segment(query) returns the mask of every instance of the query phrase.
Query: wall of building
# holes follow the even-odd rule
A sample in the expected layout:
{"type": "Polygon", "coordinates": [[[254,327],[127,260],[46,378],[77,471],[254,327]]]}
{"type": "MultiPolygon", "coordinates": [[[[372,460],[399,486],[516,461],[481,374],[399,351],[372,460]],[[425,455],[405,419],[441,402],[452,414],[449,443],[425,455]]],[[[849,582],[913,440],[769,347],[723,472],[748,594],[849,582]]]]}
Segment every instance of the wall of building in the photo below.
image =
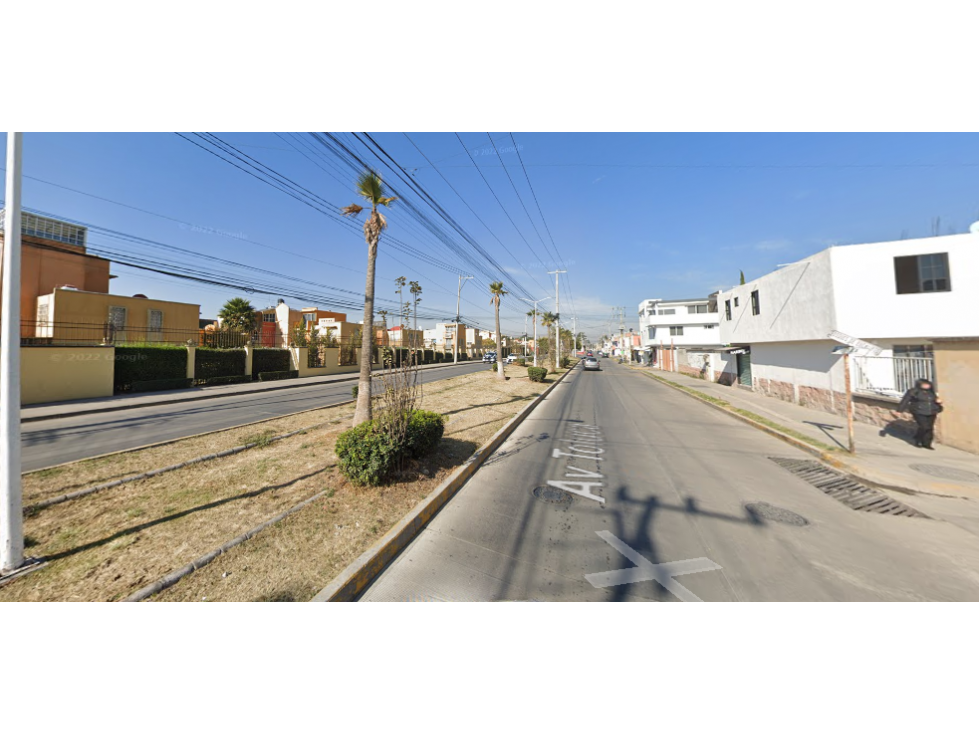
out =
{"type": "MultiPolygon", "coordinates": [[[[49,304],[49,319],[56,324],[53,336],[57,339],[70,334],[71,329],[63,329],[66,335],[58,335],[59,323],[101,325],[108,321],[110,306],[126,307],[126,328],[132,330],[132,338],[142,337],[149,324],[149,310],[163,311],[163,331],[186,331],[191,339],[197,334],[200,305],[150,299],[136,298],[112,294],[58,289],[43,300],[49,304]]],[[[117,333],[117,341],[128,337],[117,333]]]]}
{"type": "Polygon", "coordinates": [[[862,339],[902,339],[917,335],[923,337],[957,337],[975,335],[977,325],[975,295],[979,290],[979,235],[963,234],[898,241],[836,247],[830,249],[834,279],[833,293],[838,330],[862,339]],[[944,292],[897,294],[894,257],[947,252],[952,291],[944,292]]]}
{"type": "Polygon", "coordinates": [[[937,421],[941,443],[979,454],[979,337],[953,342],[935,342],[935,355],[938,391],[946,408],[937,421]]]}
{"type": "MultiPolygon", "coordinates": [[[[33,322],[37,316],[37,297],[50,293],[59,286],[70,285],[83,290],[105,293],[109,291],[109,260],[85,254],[83,248],[53,241],[22,235],[21,260],[21,281],[20,304],[22,322],[33,322]]],[[[22,328],[22,336],[33,336],[33,326],[26,323],[22,328]]],[[[0,244],[4,234],[0,233],[0,244]]]]}
{"type": "Polygon", "coordinates": [[[720,338],[722,344],[755,344],[761,342],[815,341],[825,339],[827,334],[836,328],[830,250],[826,250],[739,286],[721,292],[718,296],[718,306],[720,321],[720,338]],[[759,291],[760,313],[753,316],[751,306],[751,291],[759,291]],[[731,300],[732,319],[726,320],[725,302],[731,300]],[[738,298],[738,306],[734,305],[734,298],[738,298]]]}
{"type": "Polygon", "coordinates": [[[115,349],[111,347],[22,347],[20,352],[21,362],[21,402],[25,405],[112,396],[113,392],[115,349]]]}

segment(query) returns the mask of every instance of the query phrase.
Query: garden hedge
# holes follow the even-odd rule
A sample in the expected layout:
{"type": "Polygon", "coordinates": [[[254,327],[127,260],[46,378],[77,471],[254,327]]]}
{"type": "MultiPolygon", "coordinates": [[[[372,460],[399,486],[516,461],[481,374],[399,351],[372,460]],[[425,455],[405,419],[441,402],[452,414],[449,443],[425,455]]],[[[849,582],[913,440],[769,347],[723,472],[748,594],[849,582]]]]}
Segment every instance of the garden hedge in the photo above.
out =
{"type": "Polygon", "coordinates": [[[197,348],[195,358],[195,378],[199,381],[206,381],[217,377],[240,376],[244,375],[245,365],[245,353],[243,349],[231,349],[197,348]]]}
{"type": "Polygon", "coordinates": [[[251,382],[252,380],[251,376],[239,375],[235,376],[224,376],[212,377],[204,379],[194,379],[195,384],[201,386],[210,386],[236,384],[251,382]]]}
{"type": "Polygon", "coordinates": [[[281,371],[258,372],[258,381],[270,381],[295,378],[299,377],[299,370],[285,370],[281,371]]]}
{"type": "Polygon", "coordinates": [[[400,446],[396,445],[387,433],[383,431],[375,421],[367,421],[339,435],[335,445],[335,451],[341,473],[354,483],[361,485],[379,485],[406,458],[417,458],[433,452],[437,447],[443,435],[445,420],[442,415],[429,411],[415,410],[410,418],[404,444],[400,446]]]}
{"type": "Polygon", "coordinates": [[[133,383],[166,380],[186,379],[188,352],[185,346],[169,345],[156,345],[152,346],[116,346],[115,351],[114,374],[114,392],[122,392],[132,390],[133,383]]]}
{"type": "Polygon", "coordinates": [[[548,371],[547,368],[541,367],[531,367],[533,366],[527,368],[527,373],[530,381],[542,383],[544,382],[548,371]]]}
{"type": "Polygon", "coordinates": [[[144,392],[183,389],[190,388],[193,382],[192,378],[174,378],[169,379],[142,381],[135,381],[131,384],[130,388],[132,392],[144,392]]]}
{"type": "Polygon", "coordinates": [[[259,375],[263,373],[283,372],[290,370],[290,353],[288,349],[270,348],[257,348],[253,351],[252,366],[252,375],[259,375]]]}

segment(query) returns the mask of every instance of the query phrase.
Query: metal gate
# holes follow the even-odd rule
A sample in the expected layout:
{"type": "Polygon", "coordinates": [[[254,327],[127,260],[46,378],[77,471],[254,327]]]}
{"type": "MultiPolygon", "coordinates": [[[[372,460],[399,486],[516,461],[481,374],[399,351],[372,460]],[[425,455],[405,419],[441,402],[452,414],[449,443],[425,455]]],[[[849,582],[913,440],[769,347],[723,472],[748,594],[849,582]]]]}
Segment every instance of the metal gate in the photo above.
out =
{"type": "Polygon", "coordinates": [[[737,363],[737,367],[739,382],[742,386],[752,387],[751,358],[750,353],[736,354],[737,363]]]}

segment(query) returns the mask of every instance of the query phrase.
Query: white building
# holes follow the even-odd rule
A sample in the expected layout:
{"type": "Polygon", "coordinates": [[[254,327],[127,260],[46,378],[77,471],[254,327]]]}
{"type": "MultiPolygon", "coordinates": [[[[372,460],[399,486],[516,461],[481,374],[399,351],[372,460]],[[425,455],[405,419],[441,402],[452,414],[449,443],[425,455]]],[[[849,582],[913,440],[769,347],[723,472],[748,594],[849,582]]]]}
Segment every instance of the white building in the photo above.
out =
{"type": "Polygon", "coordinates": [[[716,294],[703,298],[669,300],[659,299],[647,299],[639,304],[639,336],[641,340],[642,361],[667,370],[698,374],[706,362],[709,371],[721,370],[721,360],[717,354],[722,344],[719,326],[719,317],[716,294]]]}
{"type": "Polygon", "coordinates": [[[858,394],[885,396],[876,403],[870,399],[858,401],[858,416],[880,424],[894,406],[894,400],[918,377],[931,377],[931,339],[975,335],[978,318],[974,297],[979,290],[979,236],[968,234],[833,247],[718,295],[721,340],[741,350],[732,369],[740,384],[779,398],[835,412],[845,411],[843,361],[832,349],[840,344],[828,336],[834,331],[875,344],[881,351],[878,357],[868,351],[856,352],[852,361],[853,388],[858,394]]]}

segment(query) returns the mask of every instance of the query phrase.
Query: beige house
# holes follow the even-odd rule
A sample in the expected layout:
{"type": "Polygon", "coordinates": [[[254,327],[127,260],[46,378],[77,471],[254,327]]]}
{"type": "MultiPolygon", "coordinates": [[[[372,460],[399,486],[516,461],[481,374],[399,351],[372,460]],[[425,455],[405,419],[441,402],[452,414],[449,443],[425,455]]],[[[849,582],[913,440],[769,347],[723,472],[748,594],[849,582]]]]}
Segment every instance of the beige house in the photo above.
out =
{"type": "Polygon", "coordinates": [[[934,339],[935,379],[936,387],[945,407],[937,423],[940,441],[944,444],[975,453],[979,453],[979,387],[979,336],[958,338],[934,339]]]}

